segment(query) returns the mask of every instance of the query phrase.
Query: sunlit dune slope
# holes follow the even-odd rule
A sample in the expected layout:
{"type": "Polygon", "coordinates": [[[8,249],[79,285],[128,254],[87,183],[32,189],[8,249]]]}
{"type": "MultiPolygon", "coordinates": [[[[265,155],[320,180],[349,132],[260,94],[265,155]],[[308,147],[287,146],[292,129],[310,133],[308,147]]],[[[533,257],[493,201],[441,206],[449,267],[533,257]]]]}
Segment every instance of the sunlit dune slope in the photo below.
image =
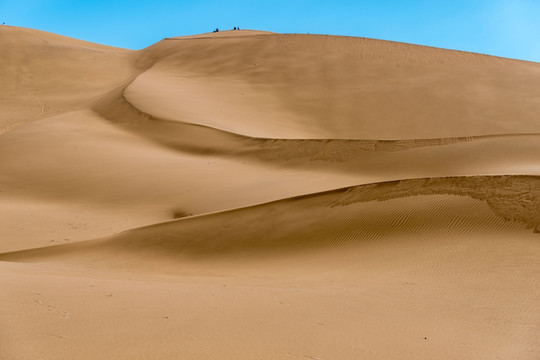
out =
{"type": "Polygon", "coordinates": [[[540,92],[540,68],[539,64],[477,54],[362,38],[309,35],[264,34],[255,36],[192,39],[188,38],[166,39],[142,51],[139,63],[153,67],[137,78],[127,89],[127,97],[137,108],[161,118],[206,125],[252,136],[278,138],[324,138],[391,139],[433,138],[514,133],[540,133],[535,110],[540,106],[540,100],[534,95],[540,92]]]}

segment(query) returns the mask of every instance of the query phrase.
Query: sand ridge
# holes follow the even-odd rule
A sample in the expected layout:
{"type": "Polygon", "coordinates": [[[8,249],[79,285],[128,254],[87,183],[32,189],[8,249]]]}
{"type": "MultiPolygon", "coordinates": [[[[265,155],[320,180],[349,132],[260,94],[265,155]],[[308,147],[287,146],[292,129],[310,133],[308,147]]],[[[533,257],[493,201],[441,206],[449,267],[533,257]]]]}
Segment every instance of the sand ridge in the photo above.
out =
{"type": "MultiPolygon", "coordinates": [[[[342,238],[341,227],[336,228],[322,214],[344,208],[356,203],[402,199],[402,203],[417,202],[416,197],[428,196],[427,201],[435,199],[441,210],[432,214],[421,211],[421,216],[427,216],[429,220],[423,226],[446,228],[450,231],[455,231],[453,220],[439,214],[455,202],[471,203],[470,200],[457,199],[452,196],[477,200],[485,203],[484,211],[494,219],[498,216],[501,226],[531,228],[535,234],[540,231],[540,193],[538,184],[540,177],[532,176],[474,176],[470,177],[429,178],[404,180],[362,185],[313,194],[300,196],[252,206],[181,218],[128,231],[106,240],[91,241],[87,244],[70,244],[0,255],[0,259],[39,259],[42,252],[46,257],[57,252],[61,254],[70,253],[70,248],[78,254],[82,253],[81,248],[98,247],[98,254],[108,253],[100,246],[123,247],[127,252],[143,246],[146,255],[154,252],[172,252],[173,256],[179,254],[203,254],[208,253],[221,254],[252,249],[267,251],[273,248],[295,248],[299,246],[319,246],[323,243],[336,245],[336,238],[342,238]],[[297,227],[308,229],[309,233],[298,235],[292,229],[297,227]],[[247,220],[240,220],[235,217],[257,219],[255,227],[247,220]],[[435,215],[446,224],[440,225],[431,217],[435,215]],[[280,224],[279,235],[272,228],[276,223],[280,224]],[[192,221],[196,228],[188,230],[192,221]],[[244,231],[238,235],[238,228],[244,231]],[[291,221],[292,213],[296,219],[291,221]],[[237,225],[240,221],[246,225],[237,225]],[[236,224],[232,229],[230,223],[236,224]],[[269,237],[266,232],[273,233],[269,237]]],[[[390,214],[377,214],[379,221],[388,217],[389,225],[376,224],[368,235],[361,231],[357,234],[357,241],[363,242],[379,233],[376,237],[383,237],[380,232],[405,233],[404,229],[397,225],[411,220],[408,212],[400,213],[401,219],[393,219],[394,205],[390,204],[384,207],[390,214]]],[[[460,214],[466,220],[472,220],[480,213],[471,214],[467,208],[460,214]]],[[[372,221],[364,216],[356,216],[359,227],[372,221]]],[[[338,213],[331,217],[341,219],[355,216],[338,213]]],[[[410,232],[421,233],[416,227],[410,232]]],[[[473,224],[470,228],[476,228],[481,225],[473,224]]]]}
{"type": "Polygon", "coordinates": [[[0,289],[0,359],[213,359],[360,359],[490,359],[503,358],[536,359],[540,357],[539,261],[540,251],[540,127],[538,123],[540,64],[470,53],[363,38],[240,30],[167,38],[139,52],[113,48],[30,29],[0,26],[0,74],[4,81],[0,96],[0,289]]]}

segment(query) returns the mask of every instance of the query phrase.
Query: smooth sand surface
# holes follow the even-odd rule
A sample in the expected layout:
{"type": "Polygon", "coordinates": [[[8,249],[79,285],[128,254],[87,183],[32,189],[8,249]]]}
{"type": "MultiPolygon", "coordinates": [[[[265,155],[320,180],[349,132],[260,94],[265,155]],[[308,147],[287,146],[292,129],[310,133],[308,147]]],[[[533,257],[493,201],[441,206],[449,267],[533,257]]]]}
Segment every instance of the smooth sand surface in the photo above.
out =
{"type": "Polygon", "coordinates": [[[449,50],[361,38],[287,34],[242,30],[167,38],[139,52],[113,48],[28,29],[0,26],[0,73],[3,82],[0,101],[0,359],[540,359],[540,177],[540,64],[449,50]]]}

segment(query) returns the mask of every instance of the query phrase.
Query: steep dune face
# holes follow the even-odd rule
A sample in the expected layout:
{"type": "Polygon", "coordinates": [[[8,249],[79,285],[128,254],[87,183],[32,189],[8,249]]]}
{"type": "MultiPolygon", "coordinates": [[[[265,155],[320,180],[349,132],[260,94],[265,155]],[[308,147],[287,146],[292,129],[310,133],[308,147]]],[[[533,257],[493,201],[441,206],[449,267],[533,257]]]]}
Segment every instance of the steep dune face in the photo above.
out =
{"type": "Polygon", "coordinates": [[[4,82],[0,94],[0,270],[0,322],[0,358],[91,359],[171,358],[274,359],[281,358],[469,359],[517,358],[530,360],[540,357],[538,259],[540,252],[540,122],[540,64],[515,60],[369,39],[314,35],[286,35],[247,30],[231,31],[165,39],[139,52],[113,48],[28,29],[0,27],[0,75],[4,82]]]}

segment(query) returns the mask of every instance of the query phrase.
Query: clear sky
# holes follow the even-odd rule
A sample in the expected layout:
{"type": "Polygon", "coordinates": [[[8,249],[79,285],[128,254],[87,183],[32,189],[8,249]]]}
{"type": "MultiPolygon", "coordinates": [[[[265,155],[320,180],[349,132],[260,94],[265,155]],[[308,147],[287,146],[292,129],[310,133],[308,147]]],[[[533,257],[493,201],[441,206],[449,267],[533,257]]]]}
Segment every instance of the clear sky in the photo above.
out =
{"type": "Polygon", "coordinates": [[[288,33],[311,33],[368,37],[483,53],[540,62],[540,0],[378,0],[336,1],[278,0],[178,1],[156,0],[152,1],[122,0],[0,0],[0,21],[7,24],[44,30],[98,43],[134,49],[143,48],[166,37],[209,32],[215,28],[228,29],[238,26],[244,29],[254,29],[288,33]]]}

